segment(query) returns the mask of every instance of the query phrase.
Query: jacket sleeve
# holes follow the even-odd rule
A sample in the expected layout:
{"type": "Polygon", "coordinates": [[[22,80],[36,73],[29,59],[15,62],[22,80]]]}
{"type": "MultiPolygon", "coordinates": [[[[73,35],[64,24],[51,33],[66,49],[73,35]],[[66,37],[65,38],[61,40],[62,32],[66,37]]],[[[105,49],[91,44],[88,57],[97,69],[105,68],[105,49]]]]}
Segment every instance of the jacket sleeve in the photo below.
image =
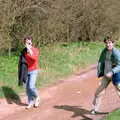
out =
{"type": "Polygon", "coordinates": [[[114,74],[120,72],[120,51],[119,50],[115,48],[113,51],[113,54],[115,59],[116,65],[112,70],[112,71],[114,74]]]}
{"type": "Polygon", "coordinates": [[[104,76],[104,65],[105,53],[105,49],[103,49],[100,55],[100,57],[98,61],[97,70],[97,76],[100,77],[104,76]]]}
{"type": "Polygon", "coordinates": [[[18,68],[18,85],[21,86],[22,85],[21,76],[21,56],[19,57],[18,68]]]}
{"type": "Polygon", "coordinates": [[[24,53],[26,52],[26,48],[24,49],[23,50],[20,55],[19,57],[18,70],[18,84],[19,86],[23,85],[24,79],[25,68],[25,66],[27,70],[26,60],[25,62],[24,53]]]}

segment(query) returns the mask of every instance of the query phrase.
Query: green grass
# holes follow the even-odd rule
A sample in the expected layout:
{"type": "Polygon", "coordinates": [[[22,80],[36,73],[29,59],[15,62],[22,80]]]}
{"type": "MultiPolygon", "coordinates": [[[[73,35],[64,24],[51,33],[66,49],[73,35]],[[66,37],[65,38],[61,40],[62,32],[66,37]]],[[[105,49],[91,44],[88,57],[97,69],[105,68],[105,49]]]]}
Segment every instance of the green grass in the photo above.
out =
{"type": "Polygon", "coordinates": [[[120,120],[120,109],[114,111],[104,118],[104,120],[120,120]]]}
{"type": "MultiPolygon", "coordinates": [[[[72,75],[73,74],[77,73],[82,69],[86,67],[91,64],[96,64],[97,62],[98,57],[103,46],[103,44],[101,43],[91,43],[85,42],[87,43],[66,43],[65,45],[65,43],[50,45],[45,46],[40,48],[40,69],[41,67],[39,78],[38,76],[37,87],[39,88],[42,86],[46,86],[53,83],[60,78],[72,75]]],[[[5,97],[4,90],[1,88],[5,88],[7,87],[12,90],[17,94],[24,91],[23,87],[18,87],[17,82],[19,81],[17,80],[18,56],[16,55],[12,55],[11,57],[5,56],[0,56],[0,97],[5,97]]]]}

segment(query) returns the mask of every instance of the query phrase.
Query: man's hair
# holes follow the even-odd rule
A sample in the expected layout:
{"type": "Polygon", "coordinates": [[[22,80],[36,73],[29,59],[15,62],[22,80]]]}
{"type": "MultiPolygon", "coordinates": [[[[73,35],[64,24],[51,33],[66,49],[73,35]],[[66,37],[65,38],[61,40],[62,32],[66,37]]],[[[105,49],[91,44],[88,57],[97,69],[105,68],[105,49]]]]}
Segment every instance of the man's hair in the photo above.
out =
{"type": "Polygon", "coordinates": [[[106,36],[104,39],[104,43],[108,42],[106,41],[111,41],[113,44],[115,42],[111,36],[106,36]]]}
{"type": "Polygon", "coordinates": [[[24,40],[24,44],[27,40],[31,40],[32,42],[32,38],[30,37],[25,37],[24,40]]]}

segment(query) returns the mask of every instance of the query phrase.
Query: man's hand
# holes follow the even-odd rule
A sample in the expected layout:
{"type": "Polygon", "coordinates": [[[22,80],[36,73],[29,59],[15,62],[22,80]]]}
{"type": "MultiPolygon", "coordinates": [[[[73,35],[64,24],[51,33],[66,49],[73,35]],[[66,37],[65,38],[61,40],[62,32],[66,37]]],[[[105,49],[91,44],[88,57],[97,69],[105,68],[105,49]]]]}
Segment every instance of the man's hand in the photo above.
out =
{"type": "Polygon", "coordinates": [[[111,78],[113,74],[113,72],[108,72],[108,74],[107,72],[105,76],[108,78],[111,78]]]}
{"type": "Polygon", "coordinates": [[[27,49],[27,52],[32,56],[33,53],[31,49],[31,45],[27,44],[25,45],[27,49]]]}

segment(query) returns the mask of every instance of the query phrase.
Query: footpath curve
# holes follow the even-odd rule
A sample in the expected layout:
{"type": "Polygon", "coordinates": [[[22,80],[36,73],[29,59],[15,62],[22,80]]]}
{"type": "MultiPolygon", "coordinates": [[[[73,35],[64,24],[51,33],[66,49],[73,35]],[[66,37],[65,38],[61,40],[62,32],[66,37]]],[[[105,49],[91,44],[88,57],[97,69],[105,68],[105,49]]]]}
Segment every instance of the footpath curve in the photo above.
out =
{"type": "MultiPolygon", "coordinates": [[[[91,116],[90,111],[92,108],[92,102],[96,88],[98,87],[98,81],[99,81],[96,76],[96,65],[92,65],[87,68],[81,71],[80,74],[74,75],[68,78],[63,79],[59,80],[55,84],[51,85],[46,88],[42,88],[40,89],[41,103],[39,107],[37,108],[33,108],[29,110],[26,110],[24,104],[17,104],[13,102],[9,104],[6,99],[0,99],[0,111],[1,115],[0,116],[0,120],[99,120],[104,117],[106,112],[111,112],[111,111],[120,107],[120,104],[119,99],[112,84],[111,83],[107,90],[102,103],[100,111],[102,111],[102,113],[97,115],[92,115],[91,116]]],[[[20,96],[23,103],[26,103],[26,97],[27,96],[24,95],[20,96]]]]}

